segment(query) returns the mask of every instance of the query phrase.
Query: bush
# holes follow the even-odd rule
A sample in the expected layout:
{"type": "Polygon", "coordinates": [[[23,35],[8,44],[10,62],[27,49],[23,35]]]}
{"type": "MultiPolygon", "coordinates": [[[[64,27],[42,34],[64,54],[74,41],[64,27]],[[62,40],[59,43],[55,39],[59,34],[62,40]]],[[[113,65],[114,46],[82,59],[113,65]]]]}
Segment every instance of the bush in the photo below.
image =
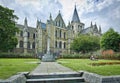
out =
{"type": "Polygon", "coordinates": [[[65,54],[61,56],[61,58],[70,59],[86,59],[90,58],[91,55],[89,54],[65,54]]]}
{"type": "Polygon", "coordinates": [[[14,53],[0,53],[0,58],[34,58],[36,57],[32,54],[26,54],[14,53]]]}
{"type": "Polygon", "coordinates": [[[99,59],[103,59],[116,60],[120,60],[120,53],[115,53],[112,55],[109,54],[103,55],[99,52],[101,51],[98,51],[94,52],[90,52],[92,53],[88,52],[90,53],[80,54],[64,54],[59,58],[72,59],[89,59],[92,55],[99,59]]]}

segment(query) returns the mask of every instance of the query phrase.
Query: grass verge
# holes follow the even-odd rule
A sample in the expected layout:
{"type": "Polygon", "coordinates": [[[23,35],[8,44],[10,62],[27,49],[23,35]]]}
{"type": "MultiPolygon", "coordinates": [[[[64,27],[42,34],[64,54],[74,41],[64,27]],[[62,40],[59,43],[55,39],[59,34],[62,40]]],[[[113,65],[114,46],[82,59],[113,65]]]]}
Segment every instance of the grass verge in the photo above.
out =
{"type": "Polygon", "coordinates": [[[95,66],[89,65],[92,63],[96,63],[111,62],[120,62],[120,60],[102,60],[94,61],[87,59],[61,59],[57,61],[59,63],[76,71],[84,70],[85,71],[92,72],[97,74],[106,76],[115,75],[120,75],[120,64],[108,65],[95,66]]]}
{"type": "Polygon", "coordinates": [[[39,60],[37,59],[6,59],[2,58],[1,60],[0,58],[0,79],[6,79],[13,75],[17,74],[17,72],[23,72],[28,71],[26,72],[33,70],[38,64],[37,63],[35,64],[34,62],[39,62],[39,60]]]}

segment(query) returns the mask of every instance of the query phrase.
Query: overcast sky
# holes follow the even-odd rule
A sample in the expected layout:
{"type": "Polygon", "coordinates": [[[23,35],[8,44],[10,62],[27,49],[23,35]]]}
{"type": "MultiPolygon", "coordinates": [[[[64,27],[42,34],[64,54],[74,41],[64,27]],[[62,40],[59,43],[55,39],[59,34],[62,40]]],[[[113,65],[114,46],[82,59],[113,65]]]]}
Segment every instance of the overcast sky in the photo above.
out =
{"type": "Polygon", "coordinates": [[[77,7],[79,17],[81,22],[85,23],[85,28],[89,27],[92,20],[93,24],[95,24],[95,23],[102,28],[102,32],[106,32],[110,27],[114,28],[114,30],[119,32],[120,34],[120,0],[0,0],[0,5],[7,7],[11,9],[15,10],[15,16],[16,14],[19,18],[20,19],[16,22],[19,24],[24,24],[24,18],[27,17],[28,21],[28,25],[34,27],[36,27],[36,20],[38,19],[45,23],[46,23],[47,19],[49,19],[50,12],[52,15],[53,19],[55,19],[55,18],[59,12],[60,9],[60,11],[66,24],[67,25],[69,21],[71,21],[75,5],[76,3],[76,9],[77,7]]]}

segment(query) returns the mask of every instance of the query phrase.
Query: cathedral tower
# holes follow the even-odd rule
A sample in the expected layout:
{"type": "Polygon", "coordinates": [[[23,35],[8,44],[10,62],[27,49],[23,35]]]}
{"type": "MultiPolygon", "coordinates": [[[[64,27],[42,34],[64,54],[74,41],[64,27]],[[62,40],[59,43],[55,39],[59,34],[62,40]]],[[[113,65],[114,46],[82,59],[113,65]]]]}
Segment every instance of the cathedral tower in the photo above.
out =
{"type": "Polygon", "coordinates": [[[72,19],[71,24],[71,28],[74,32],[75,37],[77,37],[80,32],[84,29],[84,24],[80,22],[80,21],[76,7],[76,4],[75,7],[72,19]]]}

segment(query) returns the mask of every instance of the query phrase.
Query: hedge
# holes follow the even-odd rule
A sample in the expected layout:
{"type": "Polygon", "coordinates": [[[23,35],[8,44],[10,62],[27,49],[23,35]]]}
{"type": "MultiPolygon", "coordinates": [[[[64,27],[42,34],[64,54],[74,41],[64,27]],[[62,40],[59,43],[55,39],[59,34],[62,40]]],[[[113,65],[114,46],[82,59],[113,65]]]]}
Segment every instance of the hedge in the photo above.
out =
{"type": "Polygon", "coordinates": [[[0,58],[37,58],[32,54],[24,54],[20,53],[22,54],[18,53],[0,53],[0,58]]]}

